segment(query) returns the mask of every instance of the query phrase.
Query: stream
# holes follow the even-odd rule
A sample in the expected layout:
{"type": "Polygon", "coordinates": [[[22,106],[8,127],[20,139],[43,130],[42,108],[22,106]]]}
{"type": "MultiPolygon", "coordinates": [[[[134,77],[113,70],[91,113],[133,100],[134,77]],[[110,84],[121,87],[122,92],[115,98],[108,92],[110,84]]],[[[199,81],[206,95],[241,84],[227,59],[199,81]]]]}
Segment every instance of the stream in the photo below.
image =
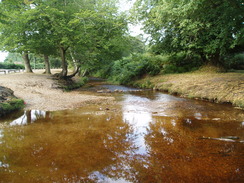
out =
{"type": "Polygon", "coordinates": [[[0,183],[13,182],[38,182],[42,183],[53,182],[70,182],[74,183],[85,182],[127,183],[134,182],[146,183],[175,182],[244,182],[244,111],[236,109],[229,105],[219,104],[182,98],[158,92],[105,84],[93,83],[91,88],[81,91],[93,95],[114,96],[117,102],[110,104],[90,105],[79,109],[50,112],[37,110],[23,111],[10,115],[0,120],[0,183]]]}

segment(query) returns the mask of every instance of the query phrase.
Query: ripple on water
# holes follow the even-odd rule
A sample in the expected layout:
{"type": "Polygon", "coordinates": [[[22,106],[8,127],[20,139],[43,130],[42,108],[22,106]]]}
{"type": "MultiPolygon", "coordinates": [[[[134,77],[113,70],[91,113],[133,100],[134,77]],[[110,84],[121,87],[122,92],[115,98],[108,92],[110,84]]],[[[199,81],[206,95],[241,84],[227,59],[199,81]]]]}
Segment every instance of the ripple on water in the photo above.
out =
{"type": "Polygon", "coordinates": [[[21,182],[158,182],[162,181],[169,182],[237,182],[243,180],[244,144],[239,142],[244,140],[243,128],[244,124],[243,111],[234,109],[229,106],[185,99],[160,93],[146,91],[144,92],[127,93],[120,96],[119,103],[109,106],[105,104],[87,106],[79,109],[51,112],[33,110],[24,112],[14,119],[2,119],[0,123],[8,126],[0,129],[0,173],[1,181],[6,182],[16,181],[21,182]],[[240,138],[231,142],[199,138],[204,137],[219,138],[226,136],[236,136],[240,138]]]}

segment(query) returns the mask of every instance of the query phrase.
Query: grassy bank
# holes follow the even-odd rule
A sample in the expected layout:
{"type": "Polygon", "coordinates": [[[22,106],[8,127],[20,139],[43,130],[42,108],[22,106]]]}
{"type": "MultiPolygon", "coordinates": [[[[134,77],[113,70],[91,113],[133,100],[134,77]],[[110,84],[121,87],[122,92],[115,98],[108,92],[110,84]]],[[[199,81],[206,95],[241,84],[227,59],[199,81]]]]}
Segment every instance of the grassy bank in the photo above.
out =
{"type": "Polygon", "coordinates": [[[147,77],[134,83],[135,86],[145,88],[152,88],[163,91],[166,91],[172,94],[177,94],[185,97],[198,99],[207,100],[219,103],[230,103],[237,107],[244,109],[244,73],[221,73],[211,72],[197,71],[197,72],[178,74],[172,74],[162,75],[151,77],[147,77]]]}
{"type": "Polygon", "coordinates": [[[11,100],[7,100],[4,102],[0,103],[0,116],[3,116],[12,112],[18,110],[22,109],[24,106],[24,101],[22,99],[12,98],[11,100]]]}

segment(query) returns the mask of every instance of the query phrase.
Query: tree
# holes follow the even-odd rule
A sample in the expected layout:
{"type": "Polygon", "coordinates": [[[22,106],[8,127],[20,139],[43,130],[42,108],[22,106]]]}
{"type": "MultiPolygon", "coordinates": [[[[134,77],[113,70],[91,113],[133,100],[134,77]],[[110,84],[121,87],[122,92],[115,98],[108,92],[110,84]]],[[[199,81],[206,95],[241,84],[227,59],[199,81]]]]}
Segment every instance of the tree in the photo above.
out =
{"type": "Polygon", "coordinates": [[[9,63],[13,63],[17,62],[18,63],[22,63],[23,61],[23,60],[20,54],[18,53],[8,53],[7,57],[5,58],[4,62],[9,63]]]}
{"type": "Polygon", "coordinates": [[[128,42],[126,38],[127,24],[122,16],[111,14],[107,12],[99,12],[92,10],[87,10],[76,14],[76,18],[69,24],[73,24],[77,26],[77,32],[76,36],[78,41],[74,44],[74,48],[71,49],[75,58],[80,61],[78,64],[83,64],[83,66],[87,65],[90,71],[92,70],[96,70],[102,66],[110,64],[111,62],[121,58],[124,54],[128,42]]]}
{"type": "Polygon", "coordinates": [[[49,23],[49,17],[47,17],[43,12],[41,8],[36,7],[27,12],[26,11],[27,23],[28,21],[26,28],[31,31],[28,32],[30,32],[28,45],[31,52],[38,55],[42,55],[44,60],[45,68],[45,74],[51,74],[51,72],[49,60],[49,56],[52,55],[57,55],[57,51],[56,44],[53,42],[51,29],[52,27],[49,23]]]}
{"type": "Polygon", "coordinates": [[[13,0],[11,1],[4,1],[0,2],[0,8],[4,17],[2,22],[0,25],[0,37],[1,41],[0,45],[1,49],[6,51],[19,53],[21,54],[25,64],[25,71],[28,72],[32,72],[31,66],[30,65],[30,61],[28,56],[29,52],[28,44],[28,40],[30,33],[30,32],[26,27],[27,23],[26,20],[26,16],[25,12],[29,10],[30,10],[30,6],[20,1],[13,0]]]}
{"type": "Polygon", "coordinates": [[[172,1],[164,0],[155,1],[149,0],[137,0],[135,8],[139,20],[143,20],[144,26],[144,30],[151,35],[151,44],[154,45],[154,51],[160,53],[165,52],[170,53],[174,53],[182,51],[188,54],[199,54],[205,63],[209,63],[217,65],[221,63],[221,56],[225,55],[230,50],[240,43],[240,41],[244,39],[243,34],[244,36],[244,5],[242,0],[201,0],[197,1],[193,0],[170,0],[172,1]]]}
{"type": "Polygon", "coordinates": [[[36,8],[42,9],[42,13],[46,16],[51,26],[50,30],[52,37],[50,38],[56,45],[60,52],[62,63],[62,69],[61,77],[70,77],[77,73],[81,65],[89,65],[89,67],[93,67],[93,65],[99,65],[97,62],[105,64],[103,60],[110,61],[109,55],[114,58],[118,55],[116,49],[122,52],[122,49],[119,45],[123,38],[127,29],[127,25],[124,19],[117,13],[117,9],[115,5],[115,1],[107,0],[89,1],[89,3],[83,0],[79,1],[73,1],[72,0],[54,4],[55,1],[48,1],[49,6],[39,4],[36,8]],[[67,76],[67,71],[68,65],[67,58],[72,58],[73,62],[77,68],[73,75],[67,76]]]}
{"type": "Polygon", "coordinates": [[[123,56],[126,43],[127,29],[127,23],[124,18],[118,12],[116,5],[116,1],[108,0],[98,0],[94,1],[78,0],[66,0],[62,1],[52,0],[47,1],[39,0],[27,1],[29,3],[19,3],[15,4],[1,3],[1,7],[7,6],[11,11],[4,11],[7,16],[7,24],[1,27],[2,48],[11,52],[25,53],[23,57],[27,67],[29,62],[28,57],[28,53],[40,54],[44,55],[44,59],[46,67],[46,73],[50,72],[48,57],[50,55],[55,55],[59,52],[62,62],[62,72],[60,73],[60,77],[72,77],[77,73],[81,65],[88,65],[91,67],[109,63],[113,60],[119,59],[123,56]],[[67,59],[72,59],[77,69],[72,75],[68,76],[68,63],[67,59]],[[19,9],[11,8],[18,5],[19,9]]]}

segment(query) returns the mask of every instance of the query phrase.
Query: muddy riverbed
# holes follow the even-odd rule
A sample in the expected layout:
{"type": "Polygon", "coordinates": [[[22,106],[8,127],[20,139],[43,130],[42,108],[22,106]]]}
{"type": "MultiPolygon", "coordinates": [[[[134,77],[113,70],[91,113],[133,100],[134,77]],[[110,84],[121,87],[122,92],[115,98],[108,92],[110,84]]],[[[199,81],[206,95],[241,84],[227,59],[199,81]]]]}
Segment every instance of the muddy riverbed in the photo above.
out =
{"type": "Polygon", "coordinates": [[[116,90],[116,86],[98,86],[96,86],[85,93],[102,96],[114,96],[117,102],[113,104],[91,104],[78,109],[49,112],[34,110],[19,112],[0,120],[0,182],[99,182],[187,182],[244,182],[244,112],[227,105],[223,105],[181,98],[158,92],[148,91],[136,91],[136,89],[119,88],[127,92],[95,92],[101,90],[116,90]]]}

